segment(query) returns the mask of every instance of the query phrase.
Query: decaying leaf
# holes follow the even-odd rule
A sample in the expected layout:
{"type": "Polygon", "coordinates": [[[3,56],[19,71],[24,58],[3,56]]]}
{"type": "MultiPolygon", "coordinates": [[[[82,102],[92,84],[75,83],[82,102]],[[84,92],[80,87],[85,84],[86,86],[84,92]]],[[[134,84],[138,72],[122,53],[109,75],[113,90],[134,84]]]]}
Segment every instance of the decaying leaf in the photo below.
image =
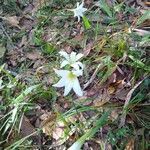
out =
{"type": "Polygon", "coordinates": [[[25,116],[23,116],[23,119],[21,125],[21,133],[23,137],[25,137],[37,131],[35,129],[34,127],[30,122],[28,118],[25,116]]]}
{"type": "Polygon", "coordinates": [[[34,9],[32,11],[33,16],[38,10],[39,9],[43,7],[44,6],[50,5],[49,2],[51,1],[45,0],[35,0],[33,4],[34,5],[34,9]]]}
{"type": "Polygon", "coordinates": [[[28,44],[27,37],[25,34],[22,38],[21,43],[20,42],[19,47],[26,46],[28,44]]]}
{"type": "Polygon", "coordinates": [[[14,26],[20,29],[19,22],[19,18],[16,16],[12,16],[8,17],[0,17],[7,22],[12,26],[14,26]]]}
{"type": "Polygon", "coordinates": [[[62,138],[64,133],[64,128],[65,126],[63,122],[61,121],[59,121],[56,126],[56,127],[53,131],[52,137],[57,141],[58,140],[62,138]]]}
{"type": "Polygon", "coordinates": [[[101,95],[100,93],[99,98],[95,99],[93,102],[93,103],[95,107],[101,107],[108,102],[109,102],[110,98],[109,95],[108,95],[106,90],[103,91],[105,92],[101,92],[101,95]]]}
{"type": "Polygon", "coordinates": [[[92,41],[88,43],[86,47],[85,47],[83,51],[85,52],[83,52],[85,56],[88,56],[93,47],[94,43],[92,41]]]}
{"type": "Polygon", "coordinates": [[[53,113],[55,114],[52,114],[45,120],[41,123],[41,127],[44,134],[45,133],[47,135],[51,136],[53,132],[54,128],[55,130],[56,122],[57,114],[53,113]]]}
{"type": "Polygon", "coordinates": [[[134,139],[130,139],[127,144],[125,148],[125,150],[134,150],[134,146],[135,140],[134,139]]]}
{"type": "Polygon", "coordinates": [[[40,52],[36,51],[32,51],[34,52],[30,52],[26,54],[26,57],[31,60],[36,60],[41,58],[41,56],[40,52]]]}

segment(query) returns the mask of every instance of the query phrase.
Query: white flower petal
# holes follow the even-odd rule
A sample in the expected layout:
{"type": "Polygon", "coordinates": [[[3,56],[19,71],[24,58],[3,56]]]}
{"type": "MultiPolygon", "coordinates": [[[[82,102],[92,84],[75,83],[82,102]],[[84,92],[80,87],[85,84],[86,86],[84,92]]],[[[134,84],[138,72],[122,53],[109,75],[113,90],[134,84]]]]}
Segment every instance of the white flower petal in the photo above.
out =
{"type": "Polygon", "coordinates": [[[72,146],[71,144],[71,147],[67,150],[81,150],[81,148],[83,144],[82,142],[76,141],[75,144],[74,142],[72,146]]]}
{"type": "Polygon", "coordinates": [[[82,71],[83,70],[84,66],[81,62],[76,62],[70,65],[76,70],[79,70],[81,66],[82,71]]]}
{"type": "Polygon", "coordinates": [[[83,14],[86,10],[87,12],[87,8],[82,8],[82,12],[83,14]]]}
{"type": "Polygon", "coordinates": [[[57,87],[61,87],[65,86],[65,80],[66,79],[62,78],[55,84],[51,86],[57,87]]]}
{"type": "Polygon", "coordinates": [[[79,2],[77,2],[77,8],[80,7],[79,4],[79,2]]]}
{"type": "Polygon", "coordinates": [[[64,60],[61,64],[60,68],[62,68],[66,66],[66,65],[70,63],[66,60],[64,60]]]}
{"type": "Polygon", "coordinates": [[[83,17],[83,14],[87,9],[83,7],[84,3],[84,1],[82,1],[82,2],[79,6],[79,2],[77,2],[77,7],[74,9],[71,10],[74,12],[74,17],[77,17],[78,19],[78,23],[80,21],[80,17],[83,17]]]}
{"type": "Polygon", "coordinates": [[[83,96],[83,91],[81,89],[79,82],[79,81],[76,77],[76,80],[74,80],[73,85],[73,89],[75,93],[79,96],[83,96]]]}
{"type": "Polygon", "coordinates": [[[68,53],[67,53],[64,51],[60,51],[59,54],[65,58],[67,60],[69,60],[69,56],[68,53]]]}
{"type": "Polygon", "coordinates": [[[76,61],[77,61],[84,56],[84,55],[80,53],[76,55],[76,61]]]}
{"type": "Polygon", "coordinates": [[[84,2],[83,0],[82,2],[79,7],[79,8],[83,8],[84,2]]]}
{"type": "Polygon", "coordinates": [[[71,63],[71,68],[72,66],[75,70],[79,70],[79,65],[76,63],[72,64],[71,63]]]}
{"type": "Polygon", "coordinates": [[[81,67],[82,71],[84,67],[83,63],[79,62],[76,63],[81,67]]]}
{"type": "Polygon", "coordinates": [[[76,52],[71,52],[70,56],[70,60],[73,62],[77,61],[76,60],[76,52]]]}
{"type": "Polygon", "coordinates": [[[64,96],[69,95],[67,94],[71,91],[72,87],[72,83],[70,82],[67,83],[67,81],[65,85],[64,96]]]}
{"type": "Polygon", "coordinates": [[[82,76],[83,74],[83,70],[81,69],[77,70],[74,70],[72,71],[75,76],[76,74],[77,78],[78,76],[82,76]]]}
{"type": "Polygon", "coordinates": [[[65,70],[60,70],[54,69],[54,70],[57,75],[62,77],[67,76],[67,74],[71,71],[65,70]]]}
{"type": "Polygon", "coordinates": [[[78,17],[78,22],[80,22],[80,16],[76,16],[78,17]]]}

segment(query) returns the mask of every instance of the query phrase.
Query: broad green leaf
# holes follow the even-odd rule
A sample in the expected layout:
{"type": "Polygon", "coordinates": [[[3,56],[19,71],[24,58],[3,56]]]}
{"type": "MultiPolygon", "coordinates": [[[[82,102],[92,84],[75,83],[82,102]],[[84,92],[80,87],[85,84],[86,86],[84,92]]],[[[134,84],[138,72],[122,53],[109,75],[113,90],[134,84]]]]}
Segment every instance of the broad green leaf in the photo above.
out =
{"type": "Polygon", "coordinates": [[[50,54],[54,53],[56,49],[54,45],[50,43],[46,42],[42,47],[43,48],[43,52],[46,54],[50,54]]]}
{"type": "Polygon", "coordinates": [[[88,19],[84,16],[83,17],[83,22],[86,29],[90,29],[91,27],[91,25],[88,19]]]}

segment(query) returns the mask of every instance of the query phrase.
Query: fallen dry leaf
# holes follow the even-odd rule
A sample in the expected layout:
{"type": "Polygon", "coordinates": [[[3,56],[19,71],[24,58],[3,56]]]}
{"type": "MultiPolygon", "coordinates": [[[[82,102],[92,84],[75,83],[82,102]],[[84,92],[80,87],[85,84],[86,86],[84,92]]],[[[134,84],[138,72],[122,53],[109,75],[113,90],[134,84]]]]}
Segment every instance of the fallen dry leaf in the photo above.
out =
{"type": "Polygon", "coordinates": [[[45,133],[47,135],[51,136],[53,132],[53,131],[55,128],[56,124],[57,114],[53,113],[55,114],[52,114],[45,120],[41,123],[41,127],[44,134],[45,133]]]}
{"type": "Polygon", "coordinates": [[[114,121],[115,120],[118,118],[120,111],[118,110],[112,110],[111,114],[110,115],[110,120],[114,121]]]}
{"type": "Polygon", "coordinates": [[[14,26],[20,29],[21,29],[19,25],[19,18],[16,16],[13,16],[9,17],[0,17],[7,22],[12,26],[14,26]]]}
{"type": "Polygon", "coordinates": [[[27,58],[31,60],[36,60],[41,58],[42,57],[40,53],[41,52],[35,51],[31,51],[33,52],[28,52],[26,55],[27,58]]]}
{"type": "Polygon", "coordinates": [[[130,139],[127,144],[125,148],[125,150],[134,150],[134,146],[135,140],[134,139],[130,139]]]}
{"type": "Polygon", "coordinates": [[[25,34],[22,38],[21,43],[20,42],[19,47],[26,46],[28,44],[27,37],[25,34]]]}
{"type": "Polygon", "coordinates": [[[107,90],[108,94],[111,94],[115,93],[116,89],[115,88],[113,85],[110,85],[107,90]]]}
{"type": "Polygon", "coordinates": [[[107,102],[109,102],[110,98],[106,90],[105,90],[104,91],[102,90],[102,91],[100,91],[101,93],[99,94],[99,97],[93,101],[93,103],[95,107],[100,107],[107,103],[107,102]],[[103,91],[103,92],[102,91],[103,91]]]}
{"type": "Polygon", "coordinates": [[[83,52],[84,56],[88,56],[93,47],[94,43],[92,42],[93,41],[89,42],[83,50],[83,52]]]}
{"type": "Polygon", "coordinates": [[[56,140],[58,140],[63,137],[64,132],[64,128],[65,126],[63,122],[59,121],[59,123],[58,121],[54,130],[53,129],[52,137],[56,140]]]}
{"type": "Polygon", "coordinates": [[[46,0],[34,0],[34,4],[33,2],[34,8],[32,10],[32,15],[34,15],[38,10],[39,9],[43,7],[44,6],[50,5],[50,1],[46,0]]]}
{"type": "Polygon", "coordinates": [[[23,116],[23,119],[21,125],[21,133],[23,137],[25,137],[37,131],[35,129],[34,127],[30,122],[28,118],[25,116],[23,116]]]}

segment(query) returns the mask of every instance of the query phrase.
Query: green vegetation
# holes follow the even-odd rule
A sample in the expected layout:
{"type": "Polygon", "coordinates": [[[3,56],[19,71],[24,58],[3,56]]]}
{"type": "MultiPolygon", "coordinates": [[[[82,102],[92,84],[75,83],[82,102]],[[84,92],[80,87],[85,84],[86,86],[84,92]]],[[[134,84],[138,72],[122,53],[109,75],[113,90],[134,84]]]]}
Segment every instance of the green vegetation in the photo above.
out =
{"type": "MultiPolygon", "coordinates": [[[[0,149],[11,150],[38,149],[71,149],[75,146],[75,150],[82,149],[106,149],[129,150],[127,149],[148,150],[150,147],[149,139],[150,121],[150,94],[149,90],[150,84],[150,65],[149,54],[150,42],[149,21],[150,11],[146,10],[144,13],[135,7],[120,0],[108,3],[105,0],[85,1],[84,8],[88,8],[83,17],[79,21],[74,15],[72,9],[76,8],[76,0],[2,0],[0,4],[0,79],[0,149]],[[83,90],[83,96],[79,97],[71,91],[68,96],[63,96],[64,89],[52,87],[59,79],[55,73],[54,69],[60,69],[61,58],[59,54],[60,51],[81,53],[84,55],[82,61],[85,66],[83,70],[83,76],[78,79],[83,90]]],[[[65,65],[65,69],[70,68],[65,65]]]]}

